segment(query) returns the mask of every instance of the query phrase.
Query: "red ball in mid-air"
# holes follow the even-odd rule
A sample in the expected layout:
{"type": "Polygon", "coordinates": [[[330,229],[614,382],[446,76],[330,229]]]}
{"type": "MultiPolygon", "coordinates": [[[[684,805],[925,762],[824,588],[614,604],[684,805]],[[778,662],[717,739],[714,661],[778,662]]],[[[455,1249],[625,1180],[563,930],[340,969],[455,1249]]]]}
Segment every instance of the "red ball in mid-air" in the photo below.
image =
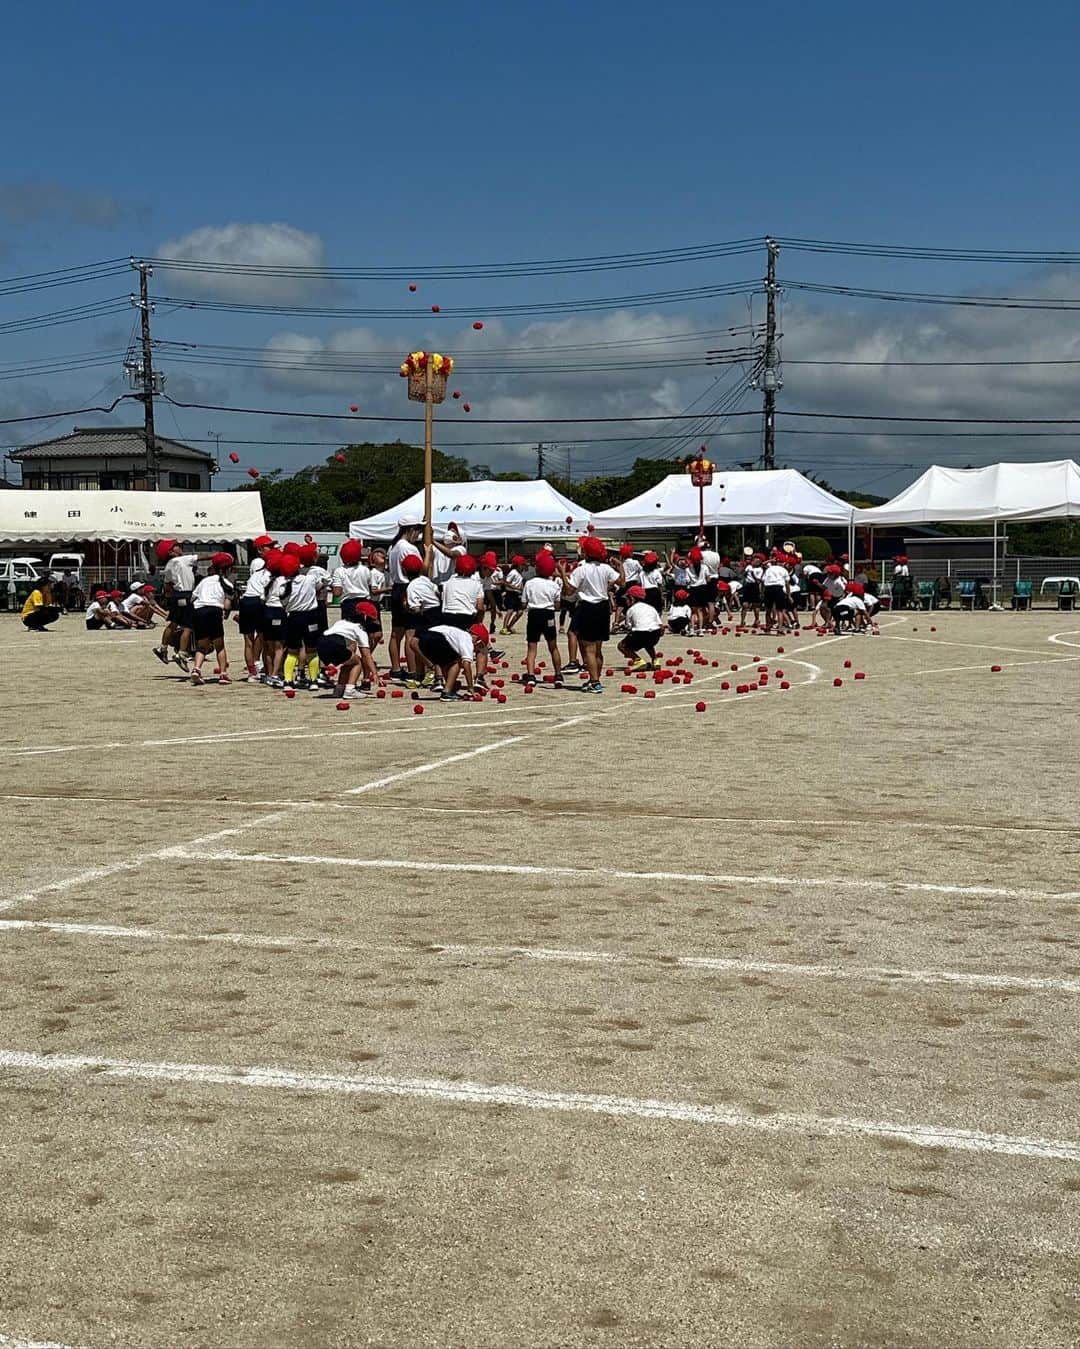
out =
{"type": "Polygon", "coordinates": [[[436,313],[440,312],[440,305],[431,305],[431,312],[436,313]]]}
{"type": "Polygon", "coordinates": [[[452,398],[456,400],[461,398],[461,390],[454,390],[452,393],[452,398]]]}
{"type": "Polygon", "coordinates": [[[416,293],[417,287],[416,283],[410,283],[408,288],[410,292],[416,293]]]}
{"type": "Polygon", "coordinates": [[[247,471],[248,474],[251,478],[256,479],[261,475],[258,469],[253,467],[249,467],[247,471]]]}
{"type": "Polygon", "coordinates": [[[358,413],[358,405],[354,404],[350,404],[350,412],[354,413],[358,413]]]}
{"type": "Polygon", "coordinates": [[[473,323],[473,329],[479,331],[483,329],[484,325],[482,321],[477,321],[473,323]]]}
{"type": "Polygon", "coordinates": [[[229,457],[230,461],[234,464],[239,463],[240,457],[238,453],[234,452],[230,452],[229,457]]]}
{"type": "Polygon", "coordinates": [[[468,402],[464,402],[462,406],[463,406],[463,411],[467,413],[471,412],[471,406],[468,402]]]}

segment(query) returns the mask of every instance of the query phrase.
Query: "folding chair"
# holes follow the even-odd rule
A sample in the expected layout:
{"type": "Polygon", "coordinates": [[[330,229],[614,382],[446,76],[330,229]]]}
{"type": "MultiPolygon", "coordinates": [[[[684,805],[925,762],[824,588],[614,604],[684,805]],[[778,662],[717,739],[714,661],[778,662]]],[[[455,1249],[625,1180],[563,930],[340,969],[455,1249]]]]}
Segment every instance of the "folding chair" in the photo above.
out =
{"type": "Polygon", "coordinates": [[[977,595],[977,587],[974,579],[960,581],[958,587],[958,594],[961,611],[966,608],[974,611],[977,595]]]}
{"type": "Polygon", "coordinates": [[[1032,607],[1033,582],[1029,580],[1016,580],[1011,600],[1011,606],[1013,610],[1018,611],[1024,610],[1031,611],[1032,607]]]}
{"type": "Polygon", "coordinates": [[[1077,587],[1075,581],[1065,580],[1060,583],[1057,599],[1057,610],[1073,611],[1076,606],[1077,587]]]}
{"type": "Polygon", "coordinates": [[[935,581],[921,580],[917,582],[918,588],[917,592],[919,608],[924,611],[935,609],[938,604],[937,587],[935,581]]]}

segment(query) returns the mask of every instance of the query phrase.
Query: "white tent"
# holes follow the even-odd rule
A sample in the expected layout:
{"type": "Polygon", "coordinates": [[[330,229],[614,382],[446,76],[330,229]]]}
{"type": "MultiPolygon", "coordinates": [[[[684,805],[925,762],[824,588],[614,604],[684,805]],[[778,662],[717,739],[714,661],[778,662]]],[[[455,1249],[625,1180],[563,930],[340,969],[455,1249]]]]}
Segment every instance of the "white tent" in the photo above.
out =
{"type": "Polygon", "coordinates": [[[1071,460],[1030,463],[1000,463],[976,469],[960,469],[938,466],[929,467],[913,484],[882,506],[855,511],[855,523],[873,526],[924,522],[1027,521],[1080,516],[1080,465],[1071,460]]]}
{"type": "Polygon", "coordinates": [[[250,540],[265,532],[261,496],[258,491],[230,492],[72,491],[14,490],[0,493],[0,544],[27,544],[80,541],[122,542],[175,538],[184,542],[202,540],[220,542],[250,540]]]}
{"type": "MultiPolygon", "coordinates": [[[[759,471],[714,471],[713,485],[704,489],[704,523],[711,526],[754,525],[826,525],[850,527],[853,511],[850,505],[826,491],[793,469],[759,471]]],[[[670,475],[657,485],[628,502],[591,517],[598,529],[617,531],[696,528],[699,522],[699,489],[692,484],[689,472],[670,475]]]]}
{"type": "MultiPolygon", "coordinates": [[[[459,526],[468,538],[479,540],[528,538],[545,535],[568,537],[580,535],[586,528],[588,512],[556,491],[545,479],[520,482],[486,481],[458,483],[433,483],[432,523],[436,530],[444,529],[452,522],[459,526]]],[[[391,539],[397,532],[399,517],[410,515],[422,520],[424,513],[424,494],[422,490],[393,507],[368,518],[350,523],[350,536],[365,539],[391,539]]]]}

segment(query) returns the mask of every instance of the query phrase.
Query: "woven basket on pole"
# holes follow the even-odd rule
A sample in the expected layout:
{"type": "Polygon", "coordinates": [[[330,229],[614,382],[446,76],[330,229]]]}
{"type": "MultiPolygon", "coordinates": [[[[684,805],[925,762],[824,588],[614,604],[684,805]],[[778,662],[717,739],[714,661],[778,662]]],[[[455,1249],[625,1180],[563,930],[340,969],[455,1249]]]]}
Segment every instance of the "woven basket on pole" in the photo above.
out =
{"type": "MultiPolygon", "coordinates": [[[[423,369],[409,374],[408,379],[408,396],[410,400],[422,402],[426,402],[428,397],[427,370],[423,369]]],[[[431,369],[431,379],[430,394],[432,403],[442,403],[446,398],[448,378],[447,373],[431,369]]]]}

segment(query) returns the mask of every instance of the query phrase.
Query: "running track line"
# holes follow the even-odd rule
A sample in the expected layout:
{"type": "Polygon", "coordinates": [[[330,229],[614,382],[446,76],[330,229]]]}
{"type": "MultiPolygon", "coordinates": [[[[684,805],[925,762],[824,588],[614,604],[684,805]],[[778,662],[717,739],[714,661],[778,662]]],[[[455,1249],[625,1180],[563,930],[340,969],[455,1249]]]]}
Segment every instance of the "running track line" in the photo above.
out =
{"type": "Polygon", "coordinates": [[[539,1089],[509,1084],[492,1085],[435,1078],[406,1078],[291,1070],[270,1066],[227,1066],[127,1060],[87,1055],[45,1055],[15,1050],[0,1050],[0,1066],[16,1072],[49,1073],[83,1077],[89,1082],[116,1080],[165,1082],[323,1093],[340,1096],[383,1096],[475,1105],[635,1118],[716,1128],[749,1130],[781,1136],[797,1135],[821,1138],[884,1138],[916,1146],[1049,1160],[1080,1161],[1080,1142],[851,1117],[788,1112],[760,1115],[736,1108],[675,1101],[539,1089]]]}
{"type": "Polygon", "coordinates": [[[908,892],[990,898],[1071,901],[1080,899],[1080,890],[1060,892],[1023,888],[1013,888],[846,877],[802,877],[764,874],[752,875],[720,873],[667,871],[636,871],[602,867],[583,868],[562,866],[399,859],[201,850],[190,844],[163,849],[162,856],[185,861],[209,861],[355,868],[371,870],[549,877],[587,880],[601,877],[634,882],[664,881],[723,886],[826,888],[836,890],[899,890],[908,892]]]}
{"type": "Polygon", "coordinates": [[[75,1349],[75,1347],[62,1344],[55,1341],[31,1341],[23,1339],[10,1337],[0,1332],[0,1349],[75,1349]]]}
{"type": "Polygon", "coordinates": [[[674,954],[631,955],[600,950],[477,945],[435,942],[421,946],[367,943],[331,938],[278,937],[266,934],[231,932],[204,933],[98,924],[16,919],[0,921],[0,933],[38,932],[78,937],[200,945],[215,944],[278,951],[333,949],[367,955],[421,957],[457,956],[469,960],[491,959],[526,960],[557,964],[613,966],[710,973],[771,974],[783,977],[938,986],[949,985],[994,990],[1004,989],[1080,995],[1080,979],[1039,976],[995,975],[961,971],[914,969],[897,966],[836,966],[674,954]]]}

